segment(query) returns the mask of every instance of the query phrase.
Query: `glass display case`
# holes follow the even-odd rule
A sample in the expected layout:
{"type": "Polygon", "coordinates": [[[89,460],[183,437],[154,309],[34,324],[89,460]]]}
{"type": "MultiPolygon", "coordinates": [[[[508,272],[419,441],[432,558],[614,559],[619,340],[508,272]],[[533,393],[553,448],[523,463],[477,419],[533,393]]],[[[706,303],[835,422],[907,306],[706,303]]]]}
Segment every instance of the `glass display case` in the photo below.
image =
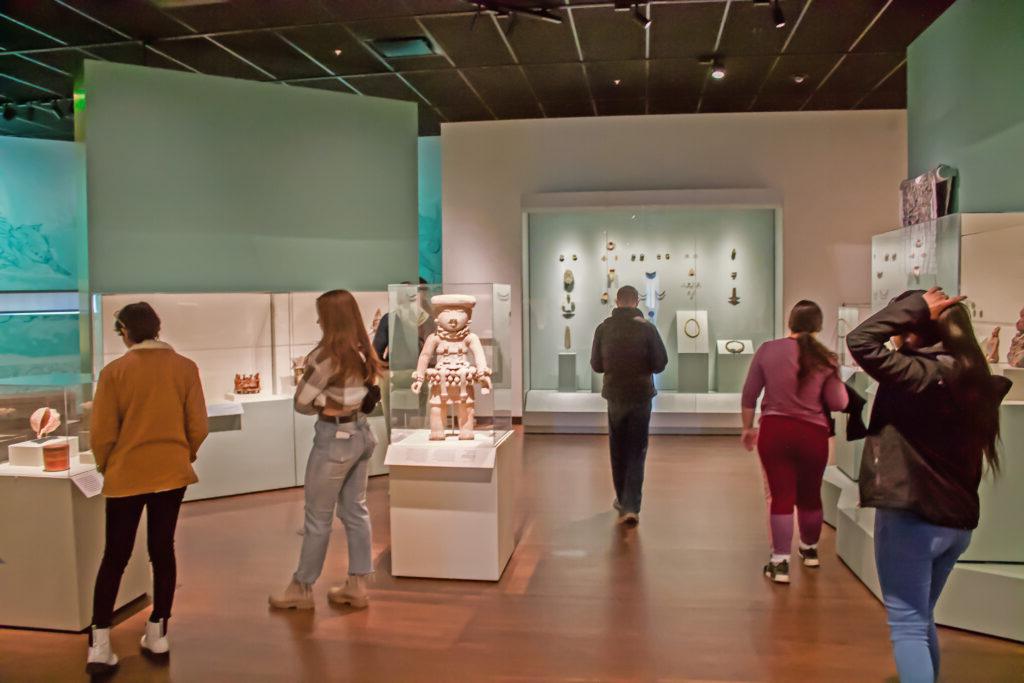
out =
{"type": "Polygon", "coordinates": [[[847,348],[846,341],[848,333],[854,329],[871,315],[871,304],[854,304],[844,303],[838,308],[836,321],[836,353],[838,354],[841,366],[847,368],[858,368],[847,348]]]}
{"type": "Polygon", "coordinates": [[[536,211],[528,214],[527,275],[527,413],[554,413],[586,405],[588,410],[602,412],[605,406],[585,398],[600,395],[602,378],[590,370],[590,352],[595,329],[614,309],[617,289],[630,284],[639,291],[641,312],[658,330],[668,352],[668,366],[655,378],[659,393],[654,412],[703,413],[740,412],[738,395],[755,349],[776,334],[776,215],[773,208],[629,207],[612,209],[536,211]]]}
{"type": "Polygon", "coordinates": [[[876,311],[886,306],[890,300],[908,289],[927,289],[934,286],[943,287],[951,296],[960,292],[961,214],[951,214],[933,221],[901,228],[873,236],[871,241],[872,281],[871,310],[876,311]]]}
{"type": "Polygon", "coordinates": [[[69,477],[95,469],[89,442],[89,421],[91,406],[92,380],[89,375],[42,375],[0,380],[0,476],[21,477],[69,477]]]}
{"type": "Polygon", "coordinates": [[[389,418],[392,444],[460,446],[497,445],[511,430],[512,402],[510,349],[511,287],[506,284],[450,284],[438,285],[389,285],[389,345],[386,359],[389,365],[389,418]]]}

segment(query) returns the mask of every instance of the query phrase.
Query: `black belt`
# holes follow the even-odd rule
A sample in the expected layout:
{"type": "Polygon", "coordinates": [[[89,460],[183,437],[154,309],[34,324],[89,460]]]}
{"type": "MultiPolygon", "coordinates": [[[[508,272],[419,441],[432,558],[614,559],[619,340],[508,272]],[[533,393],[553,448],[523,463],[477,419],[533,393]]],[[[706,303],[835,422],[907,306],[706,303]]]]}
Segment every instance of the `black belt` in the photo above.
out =
{"type": "Polygon", "coordinates": [[[343,416],[326,416],[321,414],[318,418],[322,421],[338,425],[350,423],[357,421],[359,415],[357,411],[351,414],[343,416]]]}

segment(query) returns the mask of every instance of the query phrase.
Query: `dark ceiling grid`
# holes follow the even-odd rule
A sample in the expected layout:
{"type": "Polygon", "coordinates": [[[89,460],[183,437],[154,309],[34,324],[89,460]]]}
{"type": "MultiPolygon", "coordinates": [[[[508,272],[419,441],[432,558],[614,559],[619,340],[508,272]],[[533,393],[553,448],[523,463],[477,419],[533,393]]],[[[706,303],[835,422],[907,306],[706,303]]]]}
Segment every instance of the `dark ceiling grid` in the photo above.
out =
{"type": "Polygon", "coordinates": [[[852,108],[860,108],[861,104],[870,98],[877,92],[882,91],[888,94],[890,91],[886,86],[891,83],[900,80],[895,77],[902,72],[902,89],[905,93],[906,81],[906,69],[907,61],[905,57],[899,64],[887,73],[863,96],[854,104],[852,108]]]}
{"type": "MultiPolygon", "coordinates": [[[[476,97],[492,119],[498,119],[498,117],[486,101],[482,98],[473,85],[461,70],[447,49],[443,49],[444,55],[459,77],[476,97]]],[[[430,29],[427,28],[420,17],[416,17],[415,21],[424,34],[435,46],[440,44],[430,29]]],[[[496,23],[493,30],[498,31],[496,23]]]]}
{"type": "MultiPolygon", "coordinates": [[[[511,43],[507,34],[507,30],[503,30],[498,20],[497,14],[491,12],[491,19],[508,52],[531,95],[542,117],[546,119],[547,115],[544,106],[526,75],[518,56],[511,43]]],[[[532,21],[526,23],[531,25],[538,26],[542,25],[549,26],[547,22],[532,21]]]]}
{"type": "MultiPolygon", "coordinates": [[[[564,10],[568,18],[578,58],[583,74],[583,79],[586,85],[592,112],[595,117],[599,115],[595,98],[590,85],[590,81],[579,34],[577,28],[574,9],[572,7],[568,7],[564,10]]],[[[571,0],[565,0],[567,6],[571,0]]]]}
{"type": "MultiPolygon", "coordinates": [[[[772,77],[782,60],[786,53],[805,17],[814,0],[807,0],[803,5],[800,12],[788,33],[780,49],[769,70],[750,103],[748,110],[754,110],[757,103],[766,85],[772,77]]],[[[810,74],[802,72],[790,72],[791,74],[796,73],[803,73],[806,80],[810,78],[810,74]]],[[[825,76],[823,74],[817,78],[812,82],[816,83],[825,76]]],[[[800,86],[804,84],[794,84],[800,86]]],[[[804,83],[808,83],[805,79],[804,83]]]]}
{"type": "MultiPolygon", "coordinates": [[[[717,35],[711,55],[718,55],[725,27],[728,20],[732,0],[725,0],[725,4],[720,23],[717,30],[717,35]]],[[[708,84],[712,79],[710,74],[710,70],[706,70],[702,85],[698,99],[697,110],[698,113],[704,111],[703,107],[705,94],[707,90],[708,84]]]]}

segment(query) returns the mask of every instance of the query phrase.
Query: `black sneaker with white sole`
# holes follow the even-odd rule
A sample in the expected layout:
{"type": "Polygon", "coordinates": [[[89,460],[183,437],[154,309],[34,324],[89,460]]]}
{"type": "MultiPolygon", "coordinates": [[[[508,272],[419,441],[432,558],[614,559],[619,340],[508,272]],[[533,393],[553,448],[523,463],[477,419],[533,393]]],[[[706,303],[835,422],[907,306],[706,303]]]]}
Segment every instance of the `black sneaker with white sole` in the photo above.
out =
{"type": "Polygon", "coordinates": [[[815,568],[819,567],[820,565],[817,548],[815,547],[806,548],[800,547],[799,550],[799,554],[803,562],[804,566],[815,568]]]}
{"type": "Polygon", "coordinates": [[[764,568],[764,575],[775,583],[790,584],[789,565],[788,560],[783,560],[777,563],[770,561],[764,568]]]}

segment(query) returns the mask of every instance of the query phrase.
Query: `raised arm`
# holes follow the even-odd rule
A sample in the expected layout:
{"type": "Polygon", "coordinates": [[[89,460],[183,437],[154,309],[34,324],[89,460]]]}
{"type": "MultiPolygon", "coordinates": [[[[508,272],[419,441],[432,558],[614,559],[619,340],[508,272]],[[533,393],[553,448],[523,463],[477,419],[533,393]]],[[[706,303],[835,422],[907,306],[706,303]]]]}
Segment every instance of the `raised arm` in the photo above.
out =
{"type": "Polygon", "coordinates": [[[919,355],[890,350],[885,344],[893,337],[917,330],[947,307],[961,301],[960,297],[949,299],[936,287],[924,295],[917,293],[890,304],[869,318],[848,334],[847,345],[852,355],[862,369],[878,382],[916,392],[941,379],[939,363],[933,359],[919,355]]]}

